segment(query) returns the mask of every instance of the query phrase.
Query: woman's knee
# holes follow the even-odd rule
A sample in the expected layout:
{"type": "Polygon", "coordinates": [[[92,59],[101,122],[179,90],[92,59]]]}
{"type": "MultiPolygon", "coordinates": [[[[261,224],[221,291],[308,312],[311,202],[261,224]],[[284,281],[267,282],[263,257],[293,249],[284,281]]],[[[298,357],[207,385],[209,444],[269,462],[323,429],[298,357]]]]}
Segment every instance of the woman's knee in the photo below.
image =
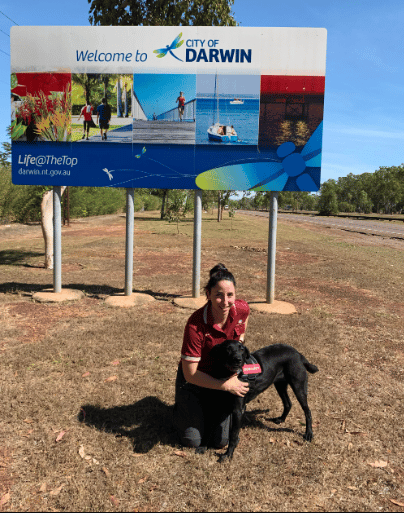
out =
{"type": "Polygon", "coordinates": [[[176,430],[178,434],[180,441],[182,445],[187,447],[196,448],[200,446],[202,439],[201,430],[196,427],[190,426],[191,422],[187,417],[186,413],[177,402],[174,407],[173,418],[173,423],[176,430]]]}
{"type": "Polygon", "coordinates": [[[192,448],[196,448],[200,447],[202,440],[201,434],[200,434],[199,430],[198,430],[194,428],[188,428],[182,433],[180,435],[181,442],[183,446],[192,448]]]}

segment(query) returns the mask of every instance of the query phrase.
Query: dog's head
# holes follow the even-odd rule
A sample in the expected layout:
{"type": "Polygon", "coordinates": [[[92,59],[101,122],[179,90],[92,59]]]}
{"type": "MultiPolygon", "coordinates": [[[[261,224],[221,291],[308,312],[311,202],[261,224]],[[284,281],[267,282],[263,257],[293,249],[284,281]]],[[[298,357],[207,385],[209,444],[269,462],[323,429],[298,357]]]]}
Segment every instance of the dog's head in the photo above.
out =
{"type": "Polygon", "coordinates": [[[224,377],[238,372],[242,370],[242,368],[246,361],[250,356],[249,350],[244,345],[238,341],[232,340],[226,340],[226,341],[216,346],[210,351],[209,356],[212,361],[215,375],[215,377],[224,377]]]}

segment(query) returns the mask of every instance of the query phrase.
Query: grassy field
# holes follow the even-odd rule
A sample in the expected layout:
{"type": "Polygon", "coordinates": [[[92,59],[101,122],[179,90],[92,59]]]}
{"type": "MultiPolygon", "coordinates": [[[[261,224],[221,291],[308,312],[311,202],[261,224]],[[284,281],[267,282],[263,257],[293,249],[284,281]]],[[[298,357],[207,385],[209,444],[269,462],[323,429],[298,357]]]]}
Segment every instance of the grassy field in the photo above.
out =
{"type": "MultiPolygon", "coordinates": [[[[292,393],[293,408],[285,424],[278,426],[267,420],[282,413],[281,401],[272,387],[250,404],[232,463],[217,464],[217,450],[200,455],[179,446],[171,424],[175,377],[185,324],[191,311],[176,307],[171,300],[192,291],[192,219],[176,225],[159,220],[159,213],[140,213],[135,215],[134,291],[151,294],[156,300],[147,306],[128,309],[107,307],[105,296],[124,290],[125,217],[107,216],[74,221],[63,230],[62,286],[83,290],[86,298],[76,303],[42,304],[32,302],[32,292],[52,287],[52,271],[43,269],[43,243],[40,226],[0,226],[0,385],[2,404],[0,451],[0,511],[404,511],[403,419],[404,371],[403,317],[404,248],[393,248],[381,237],[379,245],[367,244],[370,237],[334,230],[279,222],[275,298],[295,304],[297,315],[251,313],[246,341],[250,351],[275,342],[293,345],[321,370],[309,378],[309,403],[313,417],[314,441],[304,443],[305,418],[292,393]]],[[[204,214],[202,240],[202,286],[207,281],[209,268],[221,261],[236,275],[238,297],[251,301],[265,299],[268,220],[237,214],[231,225],[229,217],[219,224],[211,214],[204,214]]]]}

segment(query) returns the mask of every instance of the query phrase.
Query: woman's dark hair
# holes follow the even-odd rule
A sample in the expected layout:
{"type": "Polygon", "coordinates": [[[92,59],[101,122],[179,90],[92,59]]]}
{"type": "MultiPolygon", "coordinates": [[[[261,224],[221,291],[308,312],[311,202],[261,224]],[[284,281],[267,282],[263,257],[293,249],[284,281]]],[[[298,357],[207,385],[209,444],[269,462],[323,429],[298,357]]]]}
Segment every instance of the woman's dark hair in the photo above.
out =
{"type": "Polygon", "coordinates": [[[225,265],[221,263],[219,263],[210,270],[210,278],[205,288],[206,293],[211,292],[212,288],[216,286],[218,282],[223,280],[230,281],[236,288],[236,282],[234,277],[232,273],[228,271],[225,265]]]}

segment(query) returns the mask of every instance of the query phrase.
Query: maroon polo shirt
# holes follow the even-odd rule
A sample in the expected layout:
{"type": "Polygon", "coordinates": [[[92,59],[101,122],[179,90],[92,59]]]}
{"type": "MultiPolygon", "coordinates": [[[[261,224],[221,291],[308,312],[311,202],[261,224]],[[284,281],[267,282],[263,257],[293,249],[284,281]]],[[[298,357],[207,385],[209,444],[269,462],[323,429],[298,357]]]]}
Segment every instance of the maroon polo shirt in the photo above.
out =
{"type": "Polygon", "coordinates": [[[245,323],[250,312],[248,304],[242,300],[236,300],[229,312],[228,318],[223,328],[221,328],[214,323],[210,301],[203,307],[194,312],[189,319],[185,328],[181,357],[184,361],[199,362],[197,369],[207,374],[211,374],[211,370],[212,362],[209,357],[209,353],[214,346],[228,340],[239,340],[240,335],[245,333],[245,323]]]}

